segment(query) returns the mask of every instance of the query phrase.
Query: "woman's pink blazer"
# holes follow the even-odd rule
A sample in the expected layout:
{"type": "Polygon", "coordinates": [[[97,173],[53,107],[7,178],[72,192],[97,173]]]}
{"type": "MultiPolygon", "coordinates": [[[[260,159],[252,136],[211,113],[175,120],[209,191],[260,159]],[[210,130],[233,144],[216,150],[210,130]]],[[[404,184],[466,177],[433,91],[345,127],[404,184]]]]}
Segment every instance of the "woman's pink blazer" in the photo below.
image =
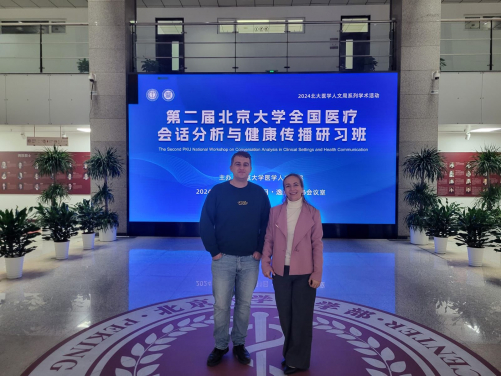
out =
{"type": "MultiPolygon", "coordinates": [[[[295,228],[290,263],[290,275],[298,275],[311,274],[311,278],[317,281],[321,281],[322,276],[323,256],[323,245],[322,241],[323,233],[320,212],[304,202],[295,228]]],[[[262,269],[263,273],[270,271],[272,266],[276,274],[283,276],[287,243],[287,204],[285,203],[271,208],[268,225],[265,237],[262,260],[262,269]]]]}

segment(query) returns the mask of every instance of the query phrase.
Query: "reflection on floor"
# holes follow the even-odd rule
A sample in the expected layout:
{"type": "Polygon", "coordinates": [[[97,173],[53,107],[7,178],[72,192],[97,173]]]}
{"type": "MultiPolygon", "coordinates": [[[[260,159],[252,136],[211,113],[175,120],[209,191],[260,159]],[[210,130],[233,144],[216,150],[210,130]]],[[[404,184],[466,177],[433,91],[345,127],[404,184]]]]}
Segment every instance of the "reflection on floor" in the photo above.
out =
{"type": "MultiPolygon", "coordinates": [[[[81,251],[81,240],[75,238],[72,242],[69,260],[57,262],[53,257],[52,243],[45,242],[25,260],[24,277],[20,280],[10,281],[6,279],[4,263],[0,262],[0,352],[1,375],[18,375],[39,357],[53,346],[79,331],[105,319],[142,306],[179,298],[211,294],[210,259],[198,238],[171,239],[155,238],[120,238],[115,244],[98,243],[94,251],[81,251]]],[[[435,330],[468,347],[501,370],[501,335],[501,255],[488,250],[485,254],[484,268],[467,267],[466,251],[450,244],[451,251],[442,257],[403,241],[367,240],[326,240],[323,286],[318,290],[318,296],[351,302],[375,308],[399,315],[435,330]]],[[[272,292],[271,284],[261,275],[256,292],[272,292]]]]}
{"type": "MultiPolygon", "coordinates": [[[[129,310],[168,300],[212,293],[211,280],[211,260],[206,251],[171,251],[144,249],[131,249],[129,253],[129,310]]],[[[327,271],[322,278],[322,283],[317,292],[319,296],[355,302],[390,312],[395,313],[395,255],[391,253],[324,252],[324,267],[327,271]]],[[[273,292],[272,282],[260,273],[256,292],[273,292]]]]}

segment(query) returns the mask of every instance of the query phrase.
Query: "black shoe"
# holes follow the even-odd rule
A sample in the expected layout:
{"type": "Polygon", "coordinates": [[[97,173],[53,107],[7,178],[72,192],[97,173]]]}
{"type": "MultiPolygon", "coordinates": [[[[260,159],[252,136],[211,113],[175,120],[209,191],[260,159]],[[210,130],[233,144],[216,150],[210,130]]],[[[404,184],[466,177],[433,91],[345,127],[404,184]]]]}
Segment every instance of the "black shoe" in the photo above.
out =
{"type": "Polygon", "coordinates": [[[250,363],[250,356],[249,352],[245,349],[244,345],[233,346],[233,353],[239,362],[240,363],[246,365],[250,363]]]}
{"type": "Polygon", "coordinates": [[[212,367],[217,365],[221,362],[223,357],[229,350],[229,348],[227,348],[223,350],[216,348],[214,348],[207,360],[207,366],[208,366],[212,367]]]}
{"type": "Polygon", "coordinates": [[[286,365],[285,357],[281,362],[282,367],[285,367],[286,365]]]}
{"type": "Polygon", "coordinates": [[[292,367],[290,367],[286,365],[285,366],[283,370],[284,374],[288,375],[291,374],[295,373],[299,371],[300,371],[300,369],[292,367]]]}

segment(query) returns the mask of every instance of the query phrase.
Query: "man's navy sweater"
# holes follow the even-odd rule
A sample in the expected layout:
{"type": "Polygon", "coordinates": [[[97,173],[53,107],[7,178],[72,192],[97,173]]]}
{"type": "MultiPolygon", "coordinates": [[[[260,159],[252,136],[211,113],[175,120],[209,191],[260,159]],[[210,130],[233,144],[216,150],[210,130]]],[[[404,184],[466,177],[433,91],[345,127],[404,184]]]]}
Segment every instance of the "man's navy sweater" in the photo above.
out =
{"type": "Polygon", "coordinates": [[[230,255],[243,256],[252,255],[255,251],[262,253],[270,209],[270,203],[267,195],[262,187],[250,182],[243,188],[237,188],[228,181],[214,186],[209,193],[206,199],[202,210],[200,222],[200,232],[203,243],[207,251],[213,256],[222,253],[230,255]]]}

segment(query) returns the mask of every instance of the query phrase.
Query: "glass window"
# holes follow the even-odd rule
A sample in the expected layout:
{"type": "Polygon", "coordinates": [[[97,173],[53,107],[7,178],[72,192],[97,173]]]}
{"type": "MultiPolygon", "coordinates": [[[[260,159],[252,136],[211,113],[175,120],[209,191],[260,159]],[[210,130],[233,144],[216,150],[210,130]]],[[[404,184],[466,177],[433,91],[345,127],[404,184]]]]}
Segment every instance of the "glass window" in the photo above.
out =
{"type": "Polygon", "coordinates": [[[343,18],[342,21],[343,21],[342,28],[342,32],[347,33],[367,33],[369,29],[369,24],[367,23],[347,23],[344,21],[364,21],[369,20],[366,18],[343,18]]]}
{"type": "Polygon", "coordinates": [[[161,24],[167,24],[165,25],[157,25],[157,34],[160,35],[172,35],[183,34],[183,28],[182,21],[178,20],[169,21],[167,20],[159,20],[158,23],[161,24]]]}
{"type": "MultiPolygon", "coordinates": [[[[55,34],[66,33],[66,26],[64,25],[54,25],[52,26],[51,27],[51,33],[55,34]]],[[[51,24],[64,24],[64,21],[51,21],[51,24]]]]}
{"type": "Polygon", "coordinates": [[[486,19],[486,21],[465,21],[465,30],[490,30],[492,25],[492,30],[501,30],[501,21],[491,21],[488,19],[495,18],[501,18],[501,15],[467,15],[464,19],[486,19]]]}
{"type": "MultiPolygon", "coordinates": [[[[289,32],[300,33],[304,32],[304,25],[296,23],[305,21],[301,19],[272,19],[274,20],[266,19],[239,20],[233,19],[225,19],[223,20],[219,20],[220,23],[230,23],[237,22],[237,32],[243,34],[261,34],[265,33],[272,34],[284,34],[288,29],[289,32]],[[277,22],[282,24],[255,24],[258,23],[264,23],[266,22],[277,22]],[[294,22],[297,24],[288,25],[287,22],[294,22]]],[[[235,29],[235,25],[219,25],[219,33],[233,33],[235,29]]]]}
{"type": "MultiPolygon", "coordinates": [[[[1,21],[2,26],[1,28],[2,34],[40,34],[40,26],[36,25],[23,25],[23,23],[49,23],[49,21],[1,21]],[[5,26],[5,24],[13,25],[11,26],[5,26]]],[[[49,25],[45,26],[42,26],[42,34],[49,34],[49,25]]]]}

